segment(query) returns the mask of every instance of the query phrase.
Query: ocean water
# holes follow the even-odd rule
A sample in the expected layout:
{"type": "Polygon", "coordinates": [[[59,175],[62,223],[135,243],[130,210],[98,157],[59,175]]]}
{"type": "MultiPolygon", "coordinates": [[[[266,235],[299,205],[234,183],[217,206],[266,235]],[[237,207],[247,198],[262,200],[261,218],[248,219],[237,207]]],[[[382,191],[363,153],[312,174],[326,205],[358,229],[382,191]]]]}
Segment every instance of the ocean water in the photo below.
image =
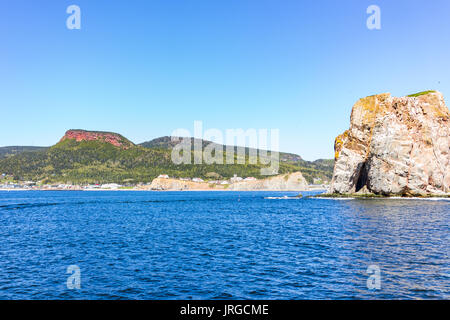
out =
{"type": "Polygon", "coordinates": [[[290,192],[79,192],[1,191],[0,196],[0,299],[450,299],[450,263],[449,254],[450,202],[446,200],[401,200],[265,199],[266,197],[293,196],[290,192]],[[80,289],[69,289],[67,267],[75,265],[80,269],[80,289]],[[379,289],[368,289],[368,266],[379,270],[379,289]]]}

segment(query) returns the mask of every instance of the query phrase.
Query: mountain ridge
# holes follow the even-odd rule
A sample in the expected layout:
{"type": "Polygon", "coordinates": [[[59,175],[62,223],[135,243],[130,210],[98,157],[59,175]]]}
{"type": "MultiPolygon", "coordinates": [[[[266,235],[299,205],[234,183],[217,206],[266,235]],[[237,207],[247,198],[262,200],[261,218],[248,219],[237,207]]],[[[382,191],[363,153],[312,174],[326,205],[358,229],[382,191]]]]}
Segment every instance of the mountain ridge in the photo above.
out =
{"type": "MultiPolygon", "coordinates": [[[[198,177],[207,179],[212,176],[231,178],[234,174],[245,177],[250,176],[261,178],[260,169],[267,166],[259,161],[255,164],[250,164],[248,152],[250,148],[246,148],[245,164],[238,164],[235,157],[235,163],[229,164],[185,164],[175,165],[171,160],[171,150],[169,146],[165,147],[152,145],[147,143],[135,144],[121,135],[111,132],[78,130],[68,130],[58,143],[50,147],[40,147],[36,149],[22,148],[17,148],[15,153],[6,157],[0,158],[0,172],[13,176],[18,180],[25,181],[29,180],[49,182],[96,183],[133,181],[133,183],[143,183],[150,182],[160,174],[167,174],[174,177],[198,177]]],[[[331,180],[332,168],[328,160],[313,162],[304,161],[299,155],[288,154],[280,163],[279,174],[301,171],[309,183],[314,183],[314,179],[331,180]]],[[[169,138],[161,137],[159,139],[167,142],[169,138]]],[[[202,145],[210,143],[203,140],[202,145]]]]}
{"type": "Polygon", "coordinates": [[[31,152],[42,151],[47,149],[50,147],[30,146],[6,146],[4,147],[0,147],[0,159],[6,158],[18,154],[25,152],[31,152]]]}
{"type": "MultiPolygon", "coordinates": [[[[163,136],[138,144],[139,145],[148,148],[154,148],[171,149],[181,141],[181,139],[191,139],[191,145],[193,150],[194,146],[194,142],[200,142],[202,145],[202,152],[206,146],[211,145],[222,147],[224,151],[229,147],[233,148],[234,152],[237,153],[238,148],[243,148],[246,155],[250,154],[250,150],[259,154],[259,150],[263,150],[271,153],[271,150],[260,149],[256,148],[236,146],[231,146],[223,144],[219,144],[212,141],[190,137],[163,136]]],[[[300,161],[304,159],[300,155],[292,153],[279,152],[280,157],[280,161],[300,161]]]]}

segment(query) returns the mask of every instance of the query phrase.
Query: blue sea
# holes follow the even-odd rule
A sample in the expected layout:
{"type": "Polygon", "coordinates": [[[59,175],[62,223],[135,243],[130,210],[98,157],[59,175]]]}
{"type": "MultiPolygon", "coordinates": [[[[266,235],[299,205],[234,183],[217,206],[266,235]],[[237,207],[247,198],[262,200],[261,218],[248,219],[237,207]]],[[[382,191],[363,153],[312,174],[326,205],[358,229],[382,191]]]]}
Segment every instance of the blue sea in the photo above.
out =
{"type": "Polygon", "coordinates": [[[266,199],[270,197],[295,196],[293,192],[159,192],[107,191],[103,192],[47,191],[0,191],[0,299],[450,299],[450,261],[449,256],[450,202],[446,200],[409,200],[397,199],[347,200],[325,199],[266,199]],[[78,271],[79,289],[66,285],[72,275],[73,265],[78,271]],[[377,277],[378,289],[367,284],[373,275],[377,277]]]}

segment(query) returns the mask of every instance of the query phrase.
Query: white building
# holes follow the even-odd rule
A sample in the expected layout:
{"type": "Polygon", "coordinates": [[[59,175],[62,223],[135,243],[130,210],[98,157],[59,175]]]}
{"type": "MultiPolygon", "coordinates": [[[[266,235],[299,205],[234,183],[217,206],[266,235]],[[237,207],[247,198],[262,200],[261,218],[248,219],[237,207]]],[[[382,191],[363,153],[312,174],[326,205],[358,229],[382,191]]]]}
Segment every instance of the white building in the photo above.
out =
{"type": "Polygon", "coordinates": [[[101,187],[101,189],[118,190],[117,189],[122,186],[121,185],[113,183],[109,184],[103,184],[101,187]]]}
{"type": "Polygon", "coordinates": [[[165,174],[162,174],[158,176],[158,178],[167,179],[169,178],[169,176],[165,174]]]}
{"type": "Polygon", "coordinates": [[[230,179],[232,183],[242,181],[243,179],[242,177],[238,177],[235,173],[234,176],[230,179]]]}
{"type": "Polygon", "coordinates": [[[256,178],[252,177],[248,177],[243,180],[245,181],[253,181],[258,180],[256,178]]]}
{"type": "Polygon", "coordinates": [[[195,182],[204,182],[204,180],[200,178],[193,178],[192,181],[195,182]]]}

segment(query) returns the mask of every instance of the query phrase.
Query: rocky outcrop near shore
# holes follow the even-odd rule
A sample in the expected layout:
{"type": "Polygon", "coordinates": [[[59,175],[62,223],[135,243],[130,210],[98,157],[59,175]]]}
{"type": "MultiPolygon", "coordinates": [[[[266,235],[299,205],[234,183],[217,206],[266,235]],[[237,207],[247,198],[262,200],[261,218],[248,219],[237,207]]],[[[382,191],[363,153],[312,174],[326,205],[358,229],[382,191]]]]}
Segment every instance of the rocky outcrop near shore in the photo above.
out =
{"type": "Polygon", "coordinates": [[[260,190],[275,191],[305,191],[309,190],[308,183],[300,172],[295,172],[293,173],[280,175],[272,177],[265,179],[250,181],[242,181],[231,184],[229,188],[230,190],[241,191],[256,191],[260,190]]]}
{"type": "Polygon", "coordinates": [[[295,172],[293,173],[280,175],[264,179],[259,179],[248,181],[233,182],[228,184],[219,184],[207,182],[197,182],[171,178],[155,178],[147,189],[163,191],[197,191],[219,190],[242,191],[305,191],[309,190],[308,183],[300,172],[295,172]]]}
{"type": "Polygon", "coordinates": [[[155,178],[147,189],[161,191],[173,191],[202,190],[208,190],[214,187],[206,182],[198,182],[188,181],[172,178],[155,178]]]}
{"type": "Polygon", "coordinates": [[[333,176],[328,193],[348,194],[353,193],[371,193],[383,195],[419,196],[448,194],[450,190],[450,115],[442,94],[438,92],[431,91],[406,97],[392,97],[389,93],[372,96],[361,99],[354,105],[352,110],[349,130],[338,136],[335,141],[335,164],[333,176]]]}

